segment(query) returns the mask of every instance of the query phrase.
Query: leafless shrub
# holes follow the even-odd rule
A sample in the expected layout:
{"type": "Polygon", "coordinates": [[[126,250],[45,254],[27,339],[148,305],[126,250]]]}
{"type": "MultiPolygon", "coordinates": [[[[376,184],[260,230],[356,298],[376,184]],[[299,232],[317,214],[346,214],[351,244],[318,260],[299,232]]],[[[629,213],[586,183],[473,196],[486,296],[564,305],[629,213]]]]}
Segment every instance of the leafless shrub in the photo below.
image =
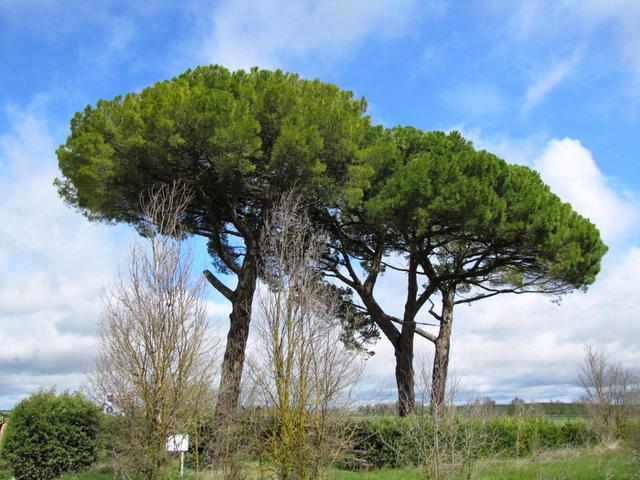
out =
{"type": "Polygon", "coordinates": [[[636,372],[619,364],[610,361],[606,351],[587,345],[585,349],[585,357],[579,368],[579,381],[585,392],[584,400],[593,419],[596,431],[601,441],[610,440],[617,436],[625,433],[630,418],[638,407],[640,379],[636,372]]]}
{"type": "Polygon", "coordinates": [[[98,326],[99,354],[96,367],[90,378],[95,394],[104,399],[108,398],[116,413],[112,418],[113,429],[110,441],[116,470],[123,478],[131,475],[151,479],[159,478],[167,462],[166,443],[169,435],[193,431],[209,397],[215,347],[208,332],[203,293],[204,284],[192,276],[191,257],[183,242],[184,234],[180,227],[181,217],[190,199],[190,192],[179,184],[159,186],[141,198],[144,214],[141,230],[146,243],[132,245],[127,267],[118,277],[114,285],[105,295],[106,311],[98,326]]]}
{"type": "Polygon", "coordinates": [[[258,440],[258,449],[262,458],[266,459],[265,474],[271,472],[281,479],[313,479],[322,478],[345,446],[348,435],[340,414],[361,371],[361,361],[357,352],[347,350],[340,341],[341,328],[338,318],[338,299],[323,285],[320,273],[316,268],[323,246],[322,236],[314,231],[309,219],[292,196],[288,195],[279,202],[269,219],[267,232],[266,259],[262,275],[264,286],[258,300],[259,317],[256,323],[258,342],[255,355],[250,362],[249,371],[257,389],[258,399],[266,429],[258,440]]]}
{"type": "Polygon", "coordinates": [[[459,381],[453,376],[449,380],[444,402],[431,409],[431,368],[423,361],[419,368],[418,397],[421,403],[412,415],[405,417],[403,439],[399,445],[389,445],[398,450],[397,455],[401,464],[417,466],[425,478],[434,479],[472,478],[480,458],[493,450],[493,445],[496,439],[486,426],[487,422],[496,415],[493,403],[477,399],[462,405],[455,405],[454,401],[458,397],[459,381]]]}

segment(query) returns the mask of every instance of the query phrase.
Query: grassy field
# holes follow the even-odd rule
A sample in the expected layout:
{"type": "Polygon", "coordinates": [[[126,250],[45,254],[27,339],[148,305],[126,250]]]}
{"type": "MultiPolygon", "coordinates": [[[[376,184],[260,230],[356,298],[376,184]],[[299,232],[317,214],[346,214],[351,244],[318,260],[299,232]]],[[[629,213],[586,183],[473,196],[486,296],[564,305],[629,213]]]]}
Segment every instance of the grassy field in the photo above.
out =
{"type": "MultiPolygon", "coordinates": [[[[550,452],[533,458],[523,459],[508,459],[482,462],[477,466],[473,478],[477,480],[609,480],[625,480],[640,479],[640,460],[627,450],[621,449],[584,448],[584,449],[550,452]]],[[[332,479],[337,480],[414,480],[427,478],[418,472],[410,470],[381,470],[369,472],[336,472],[332,479]]]]}
{"type": "MultiPolygon", "coordinates": [[[[553,451],[525,459],[507,459],[483,462],[477,465],[473,478],[477,480],[627,480],[640,479],[640,461],[628,449],[618,448],[589,447],[580,449],[553,451]]],[[[427,478],[417,471],[406,469],[363,471],[350,472],[337,470],[331,473],[328,480],[421,480],[427,478]]],[[[64,476],[61,480],[113,480],[113,473],[108,467],[102,466],[86,472],[64,476]]],[[[197,478],[192,471],[185,471],[185,480],[197,478]]],[[[214,477],[202,475],[198,478],[205,480],[214,477]]]]}

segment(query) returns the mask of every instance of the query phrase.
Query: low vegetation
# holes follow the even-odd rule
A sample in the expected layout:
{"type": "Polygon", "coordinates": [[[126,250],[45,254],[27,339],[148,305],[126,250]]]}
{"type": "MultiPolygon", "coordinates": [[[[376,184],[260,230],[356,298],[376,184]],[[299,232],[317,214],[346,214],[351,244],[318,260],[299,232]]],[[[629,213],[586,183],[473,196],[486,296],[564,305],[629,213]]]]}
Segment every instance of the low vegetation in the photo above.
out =
{"type": "MultiPolygon", "coordinates": [[[[637,460],[631,449],[625,446],[614,447],[610,445],[573,448],[544,452],[534,456],[522,458],[507,458],[484,460],[479,463],[477,471],[473,478],[479,480],[600,480],[604,479],[629,480],[639,479],[637,460]]],[[[399,468],[395,469],[383,468],[382,469],[350,471],[335,469],[327,473],[327,480],[424,480],[424,475],[420,470],[413,468],[399,468]]],[[[64,475],[61,480],[114,480],[114,472],[105,464],[86,471],[64,475]]],[[[213,472],[197,472],[191,469],[186,469],[184,479],[215,480],[222,478],[213,472]]],[[[260,476],[258,467],[253,470],[256,476],[243,478],[252,479],[269,478],[260,476]]],[[[174,474],[177,478],[179,465],[175,461],[173,465],[174,474]]],[[[0,471],[0,479],[5,480],[11,477],[3,477],[0,471]]],[[[460,477],[446,477],[452,480],[460,477]]]]}
{"type": "Polygon", "coordinates": [[[594,436],[589,423],[581,420],[572,420],[562,423],[543,417],[533,417],[519,418],[503,416],[488,419],[458,416],[448,418],[442,421],[437,431],[432,417],[407,417],[385,416],[364,419],[359,421],[354,439],[353,448],[354,455],[365,461],[366,466],[381,468],[393,468],[403,466],[419,466],[424,460],[424,453],[420,450],[421,445],[426,445],[430,450],[437,440],[441,445],[449,445],[451,449],[460,451],[479,458],[506,457],[527,457],[541,451],[560,448],[581,446],[593,443],[594,436]],[[472,441],[474,452],[468,451],[472,441]]]}
{"type": "Polygon", "coordinates": [[[18,404],[13,411],[0,447],[0,458],[10,467],[16,480],[45,480],[57,478],[63,473],[77,471],[90,466],[96,461],[99,448],[98,434],[101,414],[97,406],[79,394],[64,394],[56,395],[54,391],[39,391],[18,404]]]}

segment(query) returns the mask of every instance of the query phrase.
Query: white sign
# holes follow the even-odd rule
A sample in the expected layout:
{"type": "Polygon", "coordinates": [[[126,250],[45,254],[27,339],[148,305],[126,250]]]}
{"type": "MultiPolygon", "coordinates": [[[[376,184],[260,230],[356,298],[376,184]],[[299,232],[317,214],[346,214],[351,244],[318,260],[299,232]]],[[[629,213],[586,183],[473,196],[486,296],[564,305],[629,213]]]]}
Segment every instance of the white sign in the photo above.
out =
{"type": "Polygon", "coordinates": [[[177,434],[170,437],[167,441],[166,447],[168,452],[184,452],[188,451],[189,447],[189,434],[177,434]]]}

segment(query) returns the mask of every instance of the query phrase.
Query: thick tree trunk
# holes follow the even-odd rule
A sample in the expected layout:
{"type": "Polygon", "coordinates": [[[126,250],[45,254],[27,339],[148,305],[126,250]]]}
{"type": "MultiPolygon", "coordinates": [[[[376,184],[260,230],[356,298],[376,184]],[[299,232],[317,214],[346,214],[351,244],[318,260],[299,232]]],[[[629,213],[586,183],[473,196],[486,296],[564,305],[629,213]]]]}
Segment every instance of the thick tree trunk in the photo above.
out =
{"type": "Polygon", "coordinates": [[[455,289],[451,288],[443,292],[441,321],[439,333],[435,343],[435,352],[432,376],[432,384],[430,408],[432,414],[437,414],[444,405],[446,397],[446,384],[450,352],[450,339],[452,328],[454,300],[455,298],[455,289]]]}
{"type": "Polygon", "coordinates": [[[398,395],[398,412],[399,416],[405,416],[410,414],[414,411],[415,407],[414,374],[413,363],[413,350],[414,334],[413,330],[404,327],[395,347],[395,352],[396,364],[395,373],[398,395]]]}
{"type": "Polygon", "coordinates": [[[257,258],[252,255],[246,255],[232,302],[232,311],[230,315],[230,326],[227,337],[226,347],[223,359],[220,382],[215,413],[215,430],[224,436],[226,431],[238,405],[246,347],[251,317],[252,303],[257,281],[257,258]]]}

